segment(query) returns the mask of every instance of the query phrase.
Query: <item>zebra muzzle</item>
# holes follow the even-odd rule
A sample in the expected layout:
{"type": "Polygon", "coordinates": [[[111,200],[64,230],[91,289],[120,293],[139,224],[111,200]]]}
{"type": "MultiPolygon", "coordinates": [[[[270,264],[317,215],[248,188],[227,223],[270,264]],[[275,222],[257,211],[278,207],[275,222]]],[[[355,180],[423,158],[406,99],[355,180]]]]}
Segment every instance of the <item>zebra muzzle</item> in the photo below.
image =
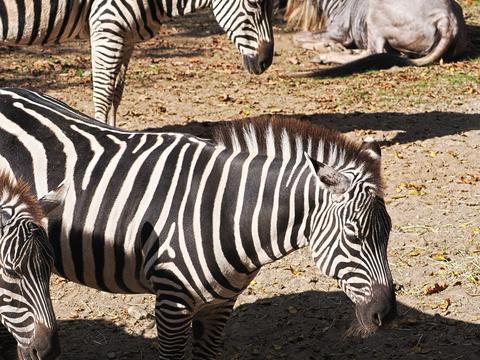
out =
{"type": "Polygon", "coordinates": [[[35,326],[35,336],[30,345],[25,348],[18,348],[17,351],[19,360],[53,360],[59,358],[61,351],[57,330],[48,328],[42,324],[38,323],[35,326]]]}
{"type": "Polygon", "coordinates": [[[269,42],[261,42],[257,50],[257,54],[252,56],[253,55],[243,55],[243,63],[246,70],[251,73],[258,75],[262,73],[272,64],[274,49],[273,41],[269,42]]]}
{"type": "Polygon", "coordinates": [[[372,298],[367,303],[361,303],[356,305],[356,313],[358,324],[350,329],[349,334],[354,335],[367,336],[393,320],[397,316],[396,301],[394,290],[387,286],[378,284],[374,284],[372,290],[372,298]]]}

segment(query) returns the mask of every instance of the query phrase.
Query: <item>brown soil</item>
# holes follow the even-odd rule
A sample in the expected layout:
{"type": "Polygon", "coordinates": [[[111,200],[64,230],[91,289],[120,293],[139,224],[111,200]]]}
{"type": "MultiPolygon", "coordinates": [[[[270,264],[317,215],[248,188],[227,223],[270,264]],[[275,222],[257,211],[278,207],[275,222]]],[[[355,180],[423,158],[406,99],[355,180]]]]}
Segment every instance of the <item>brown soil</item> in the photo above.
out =
{"type": "MultiPolygon", "coordinates": [[[[261,76],[248,75],[242,68],[238,54],[207,12],[169,22],[155,39],[138,45],[131,63],[119,116],[119,126],[131,129],[159,128],[167,126],[168,131],[189,131],[201,136],[208,136],[212,127],[209,122],[262,114],[296,114],[307,121],[338,130],[357,140],[371,136],[382,142],[387,207],[394,223],[389,246],[389,259],[398,290],[399,319],[385,330],[366,339],[343,337],[354,316],[350,302],[333,281],[321,275],[314,266],[307,249],[303,249],[265,268],[241,297],[227,326],[223,359],[480,359],[480,114],[480,62],[478,58],[480,7],[478,2],[464,0],[473,41],[471,59],[422,68],[396,68],[335,79],[289,78],[288,73],[313,68],[308,59],[314,54],[294,48],[281,23],[276,24],[276,55],[271,69],[261,76]]],[[[52,296],[59,324],[64,359],[155,359],[157,354],[153,316],[137,320],[126,311],[133,306],[153,312],[153,297],[145,295],[128,296],[103,293],[54,277],[52,281],[52,296]]],[[[80,111],[92,114],[89,46],[86,42],[58,47],[0,48],[0,85],[31,88],[59,98],[80,111]]],[[[9,344],[1,334],[0,355],[9,344]]]]}

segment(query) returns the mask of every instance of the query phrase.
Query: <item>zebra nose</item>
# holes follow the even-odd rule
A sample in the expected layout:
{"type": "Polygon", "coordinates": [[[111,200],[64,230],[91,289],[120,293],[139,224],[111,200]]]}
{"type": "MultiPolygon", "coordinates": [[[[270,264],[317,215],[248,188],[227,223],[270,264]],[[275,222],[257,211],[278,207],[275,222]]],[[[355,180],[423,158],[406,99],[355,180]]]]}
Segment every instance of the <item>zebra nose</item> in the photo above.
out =
{"type": "Polygon", "coordinates": [[[29,350],[30,350],[30,355],[32,359],[48,360],[52,360],[58,358],[61,352],[58,336],[56,329],[52,329],[48,328],[42,324],[38,323],[35,326],[35,339],[33,340],[29,350]]]}
{"type": "Polygon", "coordinates": [[[396,303],[395,294],[393,290],[386,286],[382,285],[374,285],[372,294],[373,292],[372,300],[366,307],[366,320],[379,327],[392,320],[396,315],[396,303]]]}
{"type": "Polygon", "coordinates": [[[255,56],[247,55],[243,56],[244,67],[251,73],[258,75],[262,73],[271,65],[273,57],[273,50],[274,48],[273,41],[269,42],[261,42],[257,49],[257,53],[255,56]]]}
{"type": "Polygon", "coordinates": [[[272,64],[274,49],[273,41],[269,42],[261,42],[259,47],[258,50],[258,63],[262,73],[263,72],[272,64]]]}

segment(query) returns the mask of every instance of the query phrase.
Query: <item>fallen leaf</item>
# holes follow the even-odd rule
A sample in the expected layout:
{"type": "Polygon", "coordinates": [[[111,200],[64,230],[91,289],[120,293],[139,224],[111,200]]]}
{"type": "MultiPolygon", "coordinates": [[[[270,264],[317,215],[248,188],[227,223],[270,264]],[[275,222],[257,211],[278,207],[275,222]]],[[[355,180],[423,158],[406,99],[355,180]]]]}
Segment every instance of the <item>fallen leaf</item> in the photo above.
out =
{"type": "Polygon", "coordinates": [[[291,306],[288,307],[288,312],[291,314],[296,314],[298,311],[295,307],[291,306]]]}
{"type": "Polygon", "coordinates": [[[447,255],[443,252],[438,252],[430,256],[433,260],[441,262],[446,262],[451,260],[446,256],[447,255]]]}
{"type": "Polygon", "coordinates": [[[305,270],[297,267],[295,267],[291,265],[289,265],[289,269],[294,276],[296,276],[304,272],[305,272],[305,270]]]}
{"type": "Polygon", "coordinates": [[[467,174],[459,177],[459,178],[457,181],[457,183],[466,184],[471,185],[476,183],[480,181],[480,174],[470,175],[471,174],[467,174]]]}
{"type": "Polygon", "coordinates": [[[452,156],[452,157],[457,158],[458,158],[459,154],[459,153],[454,150],[449,150],[446,152],[452,156]]]}
{"type": "Polygon", "coordinates": [[[439,307],[441,309],[445,312],[447,311],[451,304],[451,300],[449,298],[445,298],[442,303],[439,307]]]}
{"type": "Polygon", "coordinates": [[[410,255],[408,256],[415,257],[421,254],[419,250],[415,249],[411,251],[407,254],[410,255]]]}
{"type": "Polygon", "coordinates": [[[447,288],[448,288],[448,284],[444,283],[441,284],[437,283],[436,282],[434,286],[430,286],[425,288],[424,293],[426,295],[430,295],[435,294],[441,292],[447,288]]]}

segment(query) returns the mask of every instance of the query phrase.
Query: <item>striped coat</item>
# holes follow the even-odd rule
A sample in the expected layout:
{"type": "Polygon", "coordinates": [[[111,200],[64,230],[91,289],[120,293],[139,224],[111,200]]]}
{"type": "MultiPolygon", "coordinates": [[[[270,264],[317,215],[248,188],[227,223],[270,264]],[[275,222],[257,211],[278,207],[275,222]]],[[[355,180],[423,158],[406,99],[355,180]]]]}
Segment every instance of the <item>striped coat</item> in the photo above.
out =
{"type": "Polygon", "coordinates": [[[318,268],[326,275],[338,278],[343,290],[357,305],[357,316],[364,332],[373,332],[395,313],[395,298],[386,252],[391,223],[383,201],[380,168],[380,151],[376,143],[354,144],[339,134],[297,122],[233,122],[210,141],[183,134],[132,132],[113,129],[75,112],[56,100],[26,91],[7,89],[0,91],[0,163],[28,181],[40,194],[64,181],[69,186],[63,210],[49,215],[49,236],[54,248],[56,272],[71,280],[106,291],[131,293],[151,292],[157,295],[156,317],[161,349],[163,358],[181,358],[192,325],[194,338],[193,355],[199,359],[213,358],[218,353],[222,329],[237,297],[253,278],[261,267],[303,246],[309,246],[318,268]]]}
{"type": "Polygon", "coordinates": [[[250,73],[260,74],[271,65],[273,54],[273,39],[271,23],[272,13],[272,0],[123,0],[0,0],[0,39],[9,44],[28,45],[40,45],[62,43],[77,39],[89,39],[91,44],[95,117],[99,120],[115,126],[116,112],[122,96],[125,77],[129,61],[135,43],[150,39],[158,32],[163,17],[180,16],[212,5],[215,18],[241,53],[245,67],[250,73]]]}

